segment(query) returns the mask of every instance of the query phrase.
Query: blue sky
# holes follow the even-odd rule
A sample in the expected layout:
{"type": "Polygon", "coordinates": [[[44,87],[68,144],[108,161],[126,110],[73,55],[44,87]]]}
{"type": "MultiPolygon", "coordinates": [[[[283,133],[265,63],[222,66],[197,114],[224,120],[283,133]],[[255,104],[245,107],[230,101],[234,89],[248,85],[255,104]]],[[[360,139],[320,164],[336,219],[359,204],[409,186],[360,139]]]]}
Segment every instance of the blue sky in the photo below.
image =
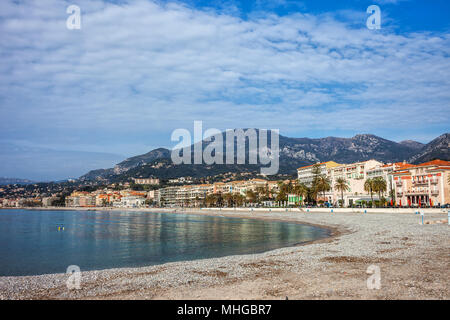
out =
{"type": "Polygon", "coordinates": [[[280,129],[281,134],[293,137],[353,136],[358,133],[371,133],[396,141],[407,139],[428,142],[448,130],[450,103],[450,1],[371,0],[323,1],[262,0],[246,1],[134,1],[70,0],[14,1],[0,1],[0,143],[10,147],[0,150],[0,176],[39,179],[59,179],[81,175],[87,170],[111,166],[119,159],[142,153],[161,146],[170,147],[176,145],[169,140],[173,130],[179,128],[193,129],[193,120],[202,120],[204,127],[221,129],[247,127],[280,129]],[[41,168],[51,153],[59,151],[83,151],[83,165],[69,166],[69,156],[60,167],[54,161],[55,174],[41,168]],[[82,30],[68,30],[65,25],[68,15],[65,10],[71,3],[81,7],[82,30]],[[365,25],[367,17],[366,8],[373,4],[379,5],[382,15],[381,30],[368,30],[365,25]],[[26,150],[39,159],[40,166],[33,169],[33,162],[20,162],[26,150]],[[94,152],[90,161],[87,152],[94,152]]]}

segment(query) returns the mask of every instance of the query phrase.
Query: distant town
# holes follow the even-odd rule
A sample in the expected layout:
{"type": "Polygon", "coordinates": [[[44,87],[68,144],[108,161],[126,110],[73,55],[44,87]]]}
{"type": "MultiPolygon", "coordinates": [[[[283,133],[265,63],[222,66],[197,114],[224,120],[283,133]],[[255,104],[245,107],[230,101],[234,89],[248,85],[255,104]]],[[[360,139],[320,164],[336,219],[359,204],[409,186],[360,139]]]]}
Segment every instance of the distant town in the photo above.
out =
{"type": "MultiPolygon", "coordinates": [[[[16,207],[83,207],[87,208],[104,207],[127,208],[160,207],[249,207],[257,206],[272,207],[307,206],[350,207],[441,207],[450,203],[450,161],[435,160],[415,165],[404,162],[390,163],[385,164],[374,159],[350,164],[342,164],[330,161],[297,168],[297,179],[270,180],[259,178],[232,180],[232,174],[220,181],[209,183],[196,183],[192,177],[181,177],[167,180],[163,185],[157,177],[135,178],[129,182],[112,184],[104,186],[86,186],[70,188],[68,184],[56,184],[51,186],[52,194],[32,186],[12,185],[0,187],[0,207],[7,208],[16,207]]],[[[240,178],[245,177],[241,172],[240,178]]]]}

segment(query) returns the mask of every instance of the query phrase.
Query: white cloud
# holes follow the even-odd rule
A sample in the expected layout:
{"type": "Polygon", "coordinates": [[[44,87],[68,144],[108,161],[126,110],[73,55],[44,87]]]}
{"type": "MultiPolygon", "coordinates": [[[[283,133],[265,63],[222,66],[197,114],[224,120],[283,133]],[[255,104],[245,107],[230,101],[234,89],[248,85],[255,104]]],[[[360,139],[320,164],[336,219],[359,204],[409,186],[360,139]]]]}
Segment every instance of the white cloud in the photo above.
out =
{"type": "Polygon", "coordinates": [[[54,0],[13,2],[8,0],[0,3],[0,75],[0,116],[4,119],[0,131],[3,137],[16,134],[19,129],[30,128],[30,132],[42,131],[60,133],[46,139],[60,139],[63,135],[95,132],[96,136],[87,137],[79,144],[95,143],[113,135],[127,135],[134,137],[151,133],[169,132],[172,128],[191,126],[193,120],[203,120],[208,126],[221,128],[244,127],[262,127],[281,128],[282,132],[315,130],[318,126],[332,128],[370,131],[394,125],[405,129],[423,122],[421,114],[426,113],[427,123],[437,124],[449,121],[450,83],[449,34],[397,34],[353,28],[329,15],[294,14],[282,17],[267,15],[243,20],[235,16],[209,11],[200,11],[177,4],[163,5],[146,1],[136,1],[119,5],[98,1],[76,1],[82,11],[82,30],[67,30],[65,26],[67,2],[54,0]]]}

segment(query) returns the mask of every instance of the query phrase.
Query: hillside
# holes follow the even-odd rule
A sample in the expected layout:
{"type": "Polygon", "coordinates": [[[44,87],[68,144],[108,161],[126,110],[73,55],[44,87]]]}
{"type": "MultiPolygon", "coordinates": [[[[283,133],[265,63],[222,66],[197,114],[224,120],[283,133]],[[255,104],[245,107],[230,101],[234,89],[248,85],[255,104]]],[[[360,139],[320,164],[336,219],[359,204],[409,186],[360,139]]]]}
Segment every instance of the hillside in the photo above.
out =
{"type": "MultiPolygon", "coordinates": [[[[449,134],[445,134],[425,145],[411,140],[403,141],[399,143],[370,134],[360,134],[350,138],[329,137],[316,139],[306,138],[291,138],[280,135],[280,174],[295,174],[298,167],[305,165],[332,160],[341,163],[349,163],[373,159],[383,162],[393,162],[408,161],[414,163],[427,161],[433,158],[440,158],[444,160],[450,160],[449,149],[449,134]]],[[[194,165],[174,165],[170,158],[171,150],[159,148],[144,154],[129,158],[117,164],[114,168],[94,170],[81,177],[80,181],[100,181],[104,182],[117,181],[126,181],[133,177],[146,177],[153,176],[165,179],[183,176],[200,177],[211,176],[228,172],[250,172],[259,170],[260,165],[251,165],[247,163],[243,165],[208,165],[204,164],[194,165]]],[[[210,143],[203,141],[203,149],[210,143]]],[[[223,133],[224,144],[227,139],[223,133]]]]}

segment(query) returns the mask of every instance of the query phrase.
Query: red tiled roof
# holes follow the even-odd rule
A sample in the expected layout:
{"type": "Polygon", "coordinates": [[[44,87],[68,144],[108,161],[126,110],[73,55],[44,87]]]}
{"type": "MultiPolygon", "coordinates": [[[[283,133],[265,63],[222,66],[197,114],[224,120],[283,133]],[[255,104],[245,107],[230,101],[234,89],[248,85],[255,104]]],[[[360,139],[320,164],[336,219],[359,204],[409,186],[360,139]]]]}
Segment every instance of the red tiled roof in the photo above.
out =
{"type": "Polygon", "coordinates": [[[441,160],[437,159],[438,160],[434,160],[430,161],[420,164],[413,166],[415,167],[432,166],[450,166],[450,161],[441,160]]]}

